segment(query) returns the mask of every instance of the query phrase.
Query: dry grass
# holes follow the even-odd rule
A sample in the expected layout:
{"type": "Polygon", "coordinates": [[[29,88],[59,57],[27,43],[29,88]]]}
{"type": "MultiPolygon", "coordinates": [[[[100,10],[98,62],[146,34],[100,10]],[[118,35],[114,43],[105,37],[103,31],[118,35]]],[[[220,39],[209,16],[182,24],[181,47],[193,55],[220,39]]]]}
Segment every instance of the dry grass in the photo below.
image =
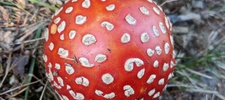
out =
{"type": "MultiPolygon", "coordinates": [[[[212,1],[208,0],[178,0],[164,4],[165,0],[157,0],[161,4],[167,14],[170,15],[171,19],[174,23],[174,33],[175,45],[177,53],[177,64],[174,78],[170,82],[168,86],[160,100],[225,100],[225,32],[225,1],[221,0],[212,1]],[[185,19],[178,19],[182,16],[187,18],[185,19]]],[[[26,0],[0,0],[0,99],[19,100],[57,100],[58,98],[53,89],[52,89],[45,76],[45,68],[41,57],[43,46],[43,38],[42,34],[50,21],[55,9],[57,9],[64,2],[49,2],[46,0],[26,0]]]]}

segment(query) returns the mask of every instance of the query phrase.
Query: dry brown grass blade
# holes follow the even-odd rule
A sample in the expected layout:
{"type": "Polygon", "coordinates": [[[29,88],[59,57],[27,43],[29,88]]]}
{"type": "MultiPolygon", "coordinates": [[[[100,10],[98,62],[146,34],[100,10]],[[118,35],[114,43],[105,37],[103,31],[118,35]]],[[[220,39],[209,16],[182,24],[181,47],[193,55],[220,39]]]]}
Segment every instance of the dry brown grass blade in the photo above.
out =
{"type": "Polygon", "coordinates": [[[1,88],[9,72],[10,65],[12,58],[11,60],[12,54],[11,52],[8,57],[7,64],[4,77],[3,78],[0,84],[0,88],[1,88]]]}
{"type": "Polygon", "coordinates": [[[33,23],[35,24],[31,24],[33,25],[28,29],[25,30],[23,34],[25,34],[23,36],[18,39],[17,39],[15,44],[19,44],[23,43],[24,40],[35,31],[44,23],[33,23]]]}
{"type": "Polygon", "coordinates": [[[178,1],[176,0],[167,0],[161,4],[160,5],[161,7],[167,3],[175,1],[178,1]]]}
{"type": "Polygon", "coordinates": [[[211,91],[203,89],[196,89],[198,90],[194,89],[191,89],[186,91],[198,92],[210,94],[213,94],[220,98],[221,100],[225,100],[225,97],[219,93],[217,92],[219,91],[211,91]]]}
{"type": "Polygon", "coordinates": [[[3,95],[18,89],[26,87],[37,83],[41,81],[39,80],[26,84],[22,85],[14,88],[6,91],[2,93],[0,93],[0,95],[3,95]]]}
{"type": "Polygon", "coordinates": [[[48,80],[45,84],[44,89],[43,89],[40,97],[39,100],[43,100],[43,96],[46,90],[48,84],[48,80]]]}
{"type": "Polygon", "coordinates": [[[8,96],[5,98],[12,98],[17,96],[18,95],[19,95],[24,92],[27,88],[28,87],[26,87],[22,89],[18,92],[17,92],[14,94],[8,96]]]}
{"type": "MultiPolygon", "coordinates": [[[[41,79],[40,79],[34,75],[32,74],[28,74],[28,75],[33,77],[34,79],[39,80],[40,80],[40,83],[41,85],[45,86],[47,83],[46,89],[47,87],[47,90],[55,97],[53,98],[57,98],[55,99],[58,100],[58,96],[57,95],[52,89],[52,87],[48,87],[49,84],[47,84],[48,81],[47,79],[45,84],[44,82],[43,84],[43,80],[42,82],[41,79]]],[[[43,88],[43,93],[45,91],[43,88]]],[[[41,98],[41,97],[40,96],[40,98],[41,98]]]]}

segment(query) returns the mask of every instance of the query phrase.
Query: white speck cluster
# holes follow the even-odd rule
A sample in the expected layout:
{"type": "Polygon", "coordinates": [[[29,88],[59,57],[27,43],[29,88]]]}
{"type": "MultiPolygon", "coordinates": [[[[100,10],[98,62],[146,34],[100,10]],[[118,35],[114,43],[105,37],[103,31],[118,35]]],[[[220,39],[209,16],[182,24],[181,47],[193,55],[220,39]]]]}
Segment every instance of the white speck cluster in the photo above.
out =
{"type": "Polygon", "coordinates": [[[161,7],[156,4],[153,0],[145,0],[146,2],[142,5],[138,4],[128,5],[134,2],[139,2],[139,0],[133,1],[127,1],[127,5],[120,4],[121,0],[67,0],[65,5],[55,12],[52,22],[44,32],[45,40],[45,48],[43,58],[46,65],[46,75],[53,86],[57,91],[63,100],[69,100],[74,99],[78,100],[103,99],[113,99],[146,100],[158,98],[169,79],[173,77],[173,71],[175,64],[175,53],[173,50],[174,47],[172,33],[171,35],[172,27],[170,21],[163,12],[161,7]],[[137,98],[140,95],[144,97],[137,98]]]}

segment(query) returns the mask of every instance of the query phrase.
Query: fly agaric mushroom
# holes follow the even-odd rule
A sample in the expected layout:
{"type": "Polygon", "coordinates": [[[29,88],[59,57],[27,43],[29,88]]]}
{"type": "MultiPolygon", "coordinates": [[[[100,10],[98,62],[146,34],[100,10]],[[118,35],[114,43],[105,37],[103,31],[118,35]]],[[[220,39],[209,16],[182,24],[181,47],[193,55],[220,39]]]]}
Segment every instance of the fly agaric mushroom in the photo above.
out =
{"type": "Polygon", "coordinates": [[[173,76],[173,72],[175,64],[175,59],[173,50],[172,27],[169,20],[160,7],[153,0],[72,0],[68,0],[55,14],[46,32],[46,40],[44,44],[44,54],[43,56],[46,68],[46,74],[50,82],[62,99],[67,100],[71,100],[75,99],[80,100],[105,100],[109,99],[120,100],[153,100],[159,97],[166,85],[169,79],[173,76]]]}

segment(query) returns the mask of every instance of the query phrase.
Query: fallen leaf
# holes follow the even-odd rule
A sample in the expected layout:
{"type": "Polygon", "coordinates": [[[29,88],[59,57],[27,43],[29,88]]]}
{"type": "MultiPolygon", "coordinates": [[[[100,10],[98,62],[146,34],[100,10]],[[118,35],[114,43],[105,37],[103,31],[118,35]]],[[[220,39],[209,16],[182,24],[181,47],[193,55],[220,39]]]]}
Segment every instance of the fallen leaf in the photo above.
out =
{"type": "Polygon", "coordinates": [[[29,58],[29,56],[27,55],[21,55],[23,56],[15,57],[15,58],[13,62],[13,64],[15,67],[13,68],[13,72],[16,76],[17,75],[23,76],[25,69],[25,65],[27,65],[29,58]]]}

